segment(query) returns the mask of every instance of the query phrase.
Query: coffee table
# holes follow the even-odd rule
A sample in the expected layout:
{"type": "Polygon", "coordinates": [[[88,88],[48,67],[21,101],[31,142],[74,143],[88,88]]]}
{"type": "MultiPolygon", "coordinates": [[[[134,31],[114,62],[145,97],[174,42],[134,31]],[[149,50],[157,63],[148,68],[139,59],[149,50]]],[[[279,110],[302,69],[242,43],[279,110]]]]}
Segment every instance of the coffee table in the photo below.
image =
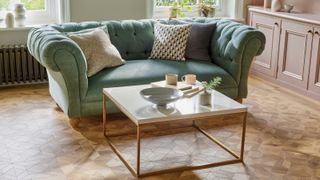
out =
{"type": "Polygon", "coordinates": [[[109,145],[134,176],[141,177],[165,173],[188,170],[195,170],[243,162],[243,158],[245,141],[246,125],[247,107],[214,90],[212,96],[212,104],[210,107],[206,106],[201,106],[199,102],[199,95],[196,95],[190,98],[183,98],[172,104],[170,108],[175,110],[173,111],[166,108],[156,107],[152,104],[141,97],[139,93],[143,89],[152,87],[149,85],[140,85],[136,86],[129,86],[109,88],[103,89],[103,131],[109,145]],[[178,122],[184,122],[188,120],[192,120],[192,126],[233,156],[235,159],[212,163],[203,165],[179,167],[155,171],[153,172],[141,173],[140,166],[140,149],[144,147],[140,147],[141,137],[141,128],[145,125],[151,125],[155,123],[168,123],[173,121],[178,122]],[[137,147],[137,157],[136,169],[125,159],[119,150],[110,139],[106,130],[107,128],[107,113],[106,100],[110,100],[136,125],[137,147]],[[216,116],[230,115],[232,114],[236,114],[243,115],[241,144],[240,155],[238,155],[228,147],[205,131],[197,125],[197,122],[209,118],[213,121],[216,116]]]}

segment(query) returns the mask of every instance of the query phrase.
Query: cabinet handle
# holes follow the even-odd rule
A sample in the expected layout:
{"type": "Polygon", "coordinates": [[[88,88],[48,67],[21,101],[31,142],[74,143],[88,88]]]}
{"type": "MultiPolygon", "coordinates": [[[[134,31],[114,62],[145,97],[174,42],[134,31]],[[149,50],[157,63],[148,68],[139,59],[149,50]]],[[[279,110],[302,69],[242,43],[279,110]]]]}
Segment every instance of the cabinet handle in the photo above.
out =
{"type": "Polygon", "coordinates": [[[307,32],[313,34],[313,32],[314,31],[310,30],[307,32]]]}
{"type": "Polygon", "coordinates": [[[319,35],[319,32],[317,31],[314,33],[317,35],[319,35]]]}
{"type": "Polygon", "coordinates": [[[276,21],[274,24],[275,26],[279,26],[279,25],[276,21]]]}

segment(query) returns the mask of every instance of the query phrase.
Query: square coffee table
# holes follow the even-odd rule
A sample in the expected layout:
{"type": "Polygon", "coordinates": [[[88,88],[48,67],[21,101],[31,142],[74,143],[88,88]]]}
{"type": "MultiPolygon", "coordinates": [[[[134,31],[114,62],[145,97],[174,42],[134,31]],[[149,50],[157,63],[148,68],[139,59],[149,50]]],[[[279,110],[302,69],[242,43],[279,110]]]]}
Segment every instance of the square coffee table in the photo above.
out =
{"type": "Polygon", "coordinates": [[[201,106],[199,102],[199,95],[196,95],[190,98],[183,98],[174,103],[171,104],[173,111],[169,109],[158,107],[156,107],[151,103],[141,97],[140,91],[146,88],[150,88],[152,85],[140,85],[136,86],[128,86],[103,89],[103,131],[109,145],[134,176],[141,177],[165,173],[188,170],[195,170],[243,162],[243,158],[245,141],[246,125],[247,107],[214,90],[212,94],[211,106],[201,106]],[[179,167],[155,171],[153,172],[141,173],[140,168],[140,148],[141,136],[141,128],[144,125],[151,125],[155,123],[168,123],[173,121],[180,122],[186,122],[187,120],[192,121],[192,126],[233,156],[236,159],[202,165],[179,167]],[[112,142],[106,131],[107,128],[106,101],[111,100],[136,126],[137,146],[136,169],[126,160],[118,149],[112,142]],[[216,116],[230,115],[235,114],[243,117],[240,155],[238,155],[233,151],[217,139],[212,136],[203,129],[198,126],[196,122],[210,118],[213,122],[216,116]]]}

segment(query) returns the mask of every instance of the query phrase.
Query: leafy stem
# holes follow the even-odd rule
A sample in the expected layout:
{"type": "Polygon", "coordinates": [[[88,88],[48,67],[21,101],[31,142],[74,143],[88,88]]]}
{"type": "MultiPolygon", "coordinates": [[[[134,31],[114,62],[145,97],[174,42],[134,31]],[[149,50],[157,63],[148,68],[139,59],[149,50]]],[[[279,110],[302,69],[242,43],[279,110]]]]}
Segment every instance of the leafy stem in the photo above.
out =
{"type": "Polygon", "coordinates": [[[205,91],[213,90],[217,88],[221,83],[222,82],[222,78],[220,77],[213,77],[213,78],[209,83],[207,82],[202,82],[203,86],[205,89],[205,91]]]}

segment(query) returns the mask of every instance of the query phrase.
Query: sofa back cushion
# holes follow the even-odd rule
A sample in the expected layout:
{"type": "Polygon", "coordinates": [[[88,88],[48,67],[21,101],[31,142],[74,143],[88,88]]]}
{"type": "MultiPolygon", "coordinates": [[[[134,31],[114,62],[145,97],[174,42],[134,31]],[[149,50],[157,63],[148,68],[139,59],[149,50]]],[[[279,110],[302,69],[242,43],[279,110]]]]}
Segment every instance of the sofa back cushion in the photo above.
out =
{"type": "MultiPolygon", "coordinates": [[[[62,25],[51,25],[57,30],[61,32],[70,32],[79,31],[84,29],[93,28],[105,25],[108,27],[111,41],[119,51],[124,60],[147,59],[150,55],[154,40],[154,25],[157,21],[148,19],[150,20],[134,20],[114,21],[94,22],[72,23],[66,23],[62,25]]],[[[246,31],[251,31],[253,28],[236,23],[229,20],[223,20],[215,18],[186,18],[182,20],[187,22],[208,23],[216,23],[217,27],[213,35],[211,45],[211,54],[214,63],[224,68],[238,80],[241,71],[238,67],[237,63],[240,63],[241,54],[244,47],[235,47],[235,45],[241,45],[247,42],[237,42],[243,35],[247,34],[246,31]]],[[[168,20],[163,19],[159,22],[166,24],[171,24],[168,20]]]]}
{"type": "Polygon", "coordinates": [[[149,20],[134,20],[112,21],[107,21],[99,22],[93,21],[78,23],[65,23],[61,25],[57,24],[49,25],[61,33],[66,33],[80,31],[87,29],[98,28],[96,27],[107,26],[111,42],[117,48],[120,53],[122,58],[126,60],[145,59],[149,57],[151,53],[154,40],[154,26],[155,20],[149,20]]]}
{"type": "Polygon", "coordinates": [[[216,23],[202,23],[188,22],[181,20],[175,20],[175,19],[170,21],[170,24],[176,24],[174,25],[185,24],[192,24],[192,29],[189,36],[187,46],[186,53],[185,55],[187,59],[204,60],[209,61],[213,60],[211,58],[211,43],[212,37],[214,33],[214,29],[216,28],[216,23]]]}
{"type": "Polygon", "coordinates": [[[123,59],[128,60],[143,59],[147,59],[150,55],[152,48],[154,40],[154,26],[155,20],[126,20],[124,21],[108,21],[102,22],[102,25],[106,25],[108,29],[109,34],[112,44],[117,48],[121,55],[123,59]]]}

